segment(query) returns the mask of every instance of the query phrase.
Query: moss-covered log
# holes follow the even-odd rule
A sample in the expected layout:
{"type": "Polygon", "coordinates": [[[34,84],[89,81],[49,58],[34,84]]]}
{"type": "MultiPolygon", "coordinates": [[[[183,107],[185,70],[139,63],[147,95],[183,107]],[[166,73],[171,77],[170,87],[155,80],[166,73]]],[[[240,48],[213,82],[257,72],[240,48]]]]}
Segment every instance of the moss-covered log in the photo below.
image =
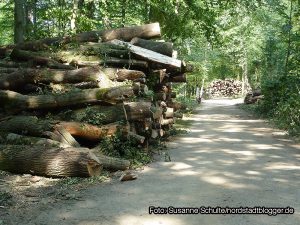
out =
{"type": "Polygon", "coordinates": [[[109,102],[115,102],[126,97],[130,97],[134,96],[134,91],[133,87],[129,86],[121,86],[117,87],[98,89],[89,89],[77,91],[73,91],[62,94],[56,95],[58,94],[39,95],[35,96],[23,95],[16,92],[10,91],[0,91],[0,103],[6,110],[15,112],[27,109],[44,109],[57,108],[66,106],[77,105],[87,103],[91,103],[99,101],[99,100],[109,102]]]}
{"type": "Polygon", "coordinates": [[[52,148],[41,146],[34,146],[30,145],[26,146],[10,145],[0,145],[0,170],[8,171],[14,173],[18,173],[22,174],[26,173],[36,175],[55,177],[87,177],[100,175],[102,170],[102,166],[99,160],[89,149],[83,148],[52,148]]]}
{"type": "Polygon", "coordinates": [[[28,145],[52,147],[71,147],[70,145],[62,143],[61,142],[50,139],[45,138],[28,136],[12,133],[7,133],[1,132],[0,135],[2,138],[0,142],[2,144],[21,145],[28,145]]]}
{"type": "Polygon", "coordinates": [[[71,110],[66,111],[61,113],[57,115],[58,119],[78,121],[83,122],[87,122],[91,120],[96,124],[105,124],[112,123],[118,121],[142,121],[146,118],[151,118],[153,114],[151,106],[151,102],[129,102],[127,103],[114,105],[112,106],[104,106],[98,105],[90,106],[86,108],[71,110]]]}

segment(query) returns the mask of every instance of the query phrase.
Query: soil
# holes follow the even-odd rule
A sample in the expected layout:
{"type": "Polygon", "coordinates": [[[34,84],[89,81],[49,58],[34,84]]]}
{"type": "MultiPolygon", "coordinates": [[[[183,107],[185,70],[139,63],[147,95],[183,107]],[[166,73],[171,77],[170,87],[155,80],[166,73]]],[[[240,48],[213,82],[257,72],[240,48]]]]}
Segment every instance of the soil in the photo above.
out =
{"type": "Polygon", "coordinates": [[[193,116],[184,119],[192,123],[187,134],[177,137],[168,144],[171,161],[167,163],[163,160],[157,161],[136,172],[139,178],[133,181],[119,182],[120,173],[112,174],[109,180],[100,183],[92,179],[79,180],[75,185],[73,179],[59,180],[27,175],[10,175],[3,172],[0,175],[0,224],[45,225],[51,224],[82,225],[126,225],[148,225],[161,224],[166,225],[207,224],[230,224],[234,225],[243,224],[299,224],[300,218],[300,146],[289,139],[283,131],[274,129],[264,121],[256,118],[241,110],[236,104],[240,103],[240,99],[234,100],[205,100],[193,116]],[[199,207],[203,206],[238,207],[253,207],[257,206],[274,207],[294,207],[294,214],[273,216],[265,215],[209,215],[199,214],[193,215],[149,214],[149,206],[164,207],[199,207]]]}

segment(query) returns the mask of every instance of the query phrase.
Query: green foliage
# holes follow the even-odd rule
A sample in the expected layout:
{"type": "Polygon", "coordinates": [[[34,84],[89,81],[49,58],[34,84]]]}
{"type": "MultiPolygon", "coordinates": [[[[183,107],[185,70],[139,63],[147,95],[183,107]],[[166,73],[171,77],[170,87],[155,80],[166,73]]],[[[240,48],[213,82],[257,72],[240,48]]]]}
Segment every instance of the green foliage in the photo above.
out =
{"type": "Polygon", "coordinates": [[[100,147],[104,155],[126,159],[130,161],[133,168],[139,167],[148,163],[151,162],[152,158],[148,153],[143,151],[141,148],[137,147],[138,145],[139,144],[135,141],[137,140],[129,139],[125,139],[121,133],[117,131],[117,134],[111,137],[103,139],[100,146],[100,147]]]}

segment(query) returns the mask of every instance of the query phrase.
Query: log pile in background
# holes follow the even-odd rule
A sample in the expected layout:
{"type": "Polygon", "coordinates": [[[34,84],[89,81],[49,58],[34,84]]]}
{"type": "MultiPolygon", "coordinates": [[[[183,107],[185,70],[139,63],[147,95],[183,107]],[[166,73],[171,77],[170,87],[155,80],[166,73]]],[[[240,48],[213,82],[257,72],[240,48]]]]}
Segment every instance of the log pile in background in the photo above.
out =
{"type": "Polygon", "coordinates": [[[186,82],[186,73],[193,71],[191,67],[181,60],[177,59],[177,53],[173,48],[173,43],[150,39],[161,37],[159,23],[154,23],[146,25],[102,31],[91,31],[67,37],[51,38],[14,45],[0,47],[0,145],[0,169],[18,173],[31,173],[41,175],[58,177],[75,176],[90,176],[99,174],[102,168],[113,170],[125,169],[129,167],[129,161],[105,156],[94,149],[88,149],[98,144],[103,138],[118,134],[126,139],[133,138],[140,147],[147,147],[151,141],[164,136],[173,123],[176,117],[183,117],[179,110],[185,107],[178,102],[174,101],[176,94],[172,89],[172,82],[186,82]]]}
{"type": "MultiPolygon", "coordinates": [[[[242,81],[231,79],[227,79],[223,80],[216,80],[212,82],[211,83],[207,89],[206,92],[210,97],[228,97],[237,96],[242,94],[242,81]]],[[[251,90],[250,86],[246,86],[245,89],[246,93],[247,92],[251,90]]]]}

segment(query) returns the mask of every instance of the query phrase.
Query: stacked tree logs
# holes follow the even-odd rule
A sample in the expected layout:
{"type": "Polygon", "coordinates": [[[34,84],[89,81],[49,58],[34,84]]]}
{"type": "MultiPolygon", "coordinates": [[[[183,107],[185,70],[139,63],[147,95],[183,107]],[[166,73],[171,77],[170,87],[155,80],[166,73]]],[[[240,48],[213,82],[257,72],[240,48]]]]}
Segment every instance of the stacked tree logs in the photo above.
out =
{"type": "MultiPolygon", "coordinates": [[[[211,83],[207,89],[206,92],[210,97],[228,97],[237,96],[242,94],[243,87],[243,83],[241,81],[232,79],[227,79],[223,80],[216,80],[212,82],[211,83]]],[[[250,86],[249,85],[245,85],[245,92],[247,92],[251,90],[250,86]]]]}
{"type": "Polygon", "coordinates": [[[255,90],[248,93],[247,94],[244,99],[244,103],[247,104],[253,104],[262,100],[263,98],[264,100],[264,95],[262,93],[261,89],[255,89],[255,90]]]}
{"type": "Polygon", "coordinates": [[[113,170],[126,169],[129,165],[129,161],[106,156],[92,148],[108,136],[120,135],[125,139],[134,139],[138,146],[146,148],[151,141],[163,137],[174,122],[176,116],[182,118],[182,114],[175,112],[185,107],[181,104],[173,100],[177,95],[172,89],[172,82],[186,82],[186,73],[193,69],[183,61],[177,59],[177,53],[173,48],[173,44],[169,42],[150,40],[161,36],[159,24],[154,23],[140,26],[101,31],[93,31],[65,37],[51,38],[14,45],[5,46],[0,48],[0,110],[0,169],[18,173],[29,173],[41,175],[58,177],[75,176],[91,176],[99,174],[102,168],[113,170]]]}

